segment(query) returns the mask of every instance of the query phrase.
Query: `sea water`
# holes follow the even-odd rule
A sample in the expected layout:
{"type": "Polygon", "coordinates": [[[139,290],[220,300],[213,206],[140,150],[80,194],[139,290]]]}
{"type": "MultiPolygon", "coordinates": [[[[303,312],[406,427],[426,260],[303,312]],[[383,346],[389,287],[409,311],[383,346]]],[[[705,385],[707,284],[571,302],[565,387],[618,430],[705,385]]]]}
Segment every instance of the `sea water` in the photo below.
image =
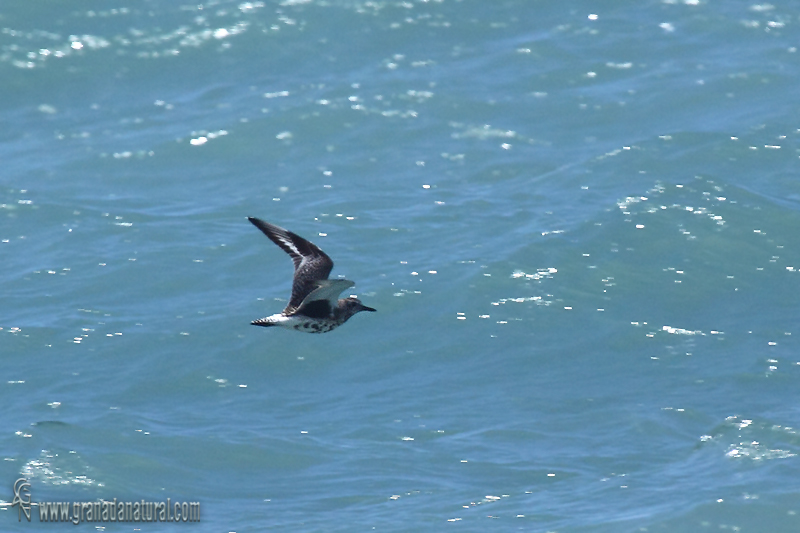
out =
{"type": "MultiPolygon", "coordinates": [[[[799,342],[800,236],[798,3],[790,2],[663,0],[615,2],[508,0],[63,1],[3,3],[0,7],[0,299],[2,531],[57,530],[11,508],[17,478],[28,479],[32,502],[200,502],[199,531],[713,531],[794,532],[800,527],[799,342]],[[334,332],[318,335],[252,327],[249,321],[282,310],[291,290],[292,261],[247,221],[250,215],[278,224],[316,243],[335,260],[334,274],[357,282],[352,293],[379,312],[359,314],[334,332]]],[[[175,523],[103,522],[83,526],[112,531],[176,531],[175,523]]]]}

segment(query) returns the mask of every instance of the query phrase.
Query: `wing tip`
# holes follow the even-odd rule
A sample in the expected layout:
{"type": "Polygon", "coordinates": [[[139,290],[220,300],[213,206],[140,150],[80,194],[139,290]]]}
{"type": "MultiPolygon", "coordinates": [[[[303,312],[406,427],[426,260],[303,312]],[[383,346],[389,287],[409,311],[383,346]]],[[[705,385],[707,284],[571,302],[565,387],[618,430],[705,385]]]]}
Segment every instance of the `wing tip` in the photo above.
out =
{"type": "Polygon", "coordinates": [[[269,224],[264,221],[256,217],[248,216],[247,215],[247,220],[257,227],[261,228],[262,226],[266,226],[269,224]]]}

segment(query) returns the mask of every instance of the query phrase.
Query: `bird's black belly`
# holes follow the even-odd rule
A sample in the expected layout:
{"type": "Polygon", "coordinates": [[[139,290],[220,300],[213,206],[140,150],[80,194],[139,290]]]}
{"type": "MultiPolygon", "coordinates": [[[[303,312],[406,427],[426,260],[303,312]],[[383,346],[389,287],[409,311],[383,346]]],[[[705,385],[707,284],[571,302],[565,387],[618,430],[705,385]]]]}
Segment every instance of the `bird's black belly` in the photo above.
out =
{"type": "Polygon", "coordinates": [[[328,318],[331,314],[331,308],[330,303],[326,300],[316,300],[311,302],[310,302],[298,310],[296,314],[306,316],[312,318],[328,318]]]}

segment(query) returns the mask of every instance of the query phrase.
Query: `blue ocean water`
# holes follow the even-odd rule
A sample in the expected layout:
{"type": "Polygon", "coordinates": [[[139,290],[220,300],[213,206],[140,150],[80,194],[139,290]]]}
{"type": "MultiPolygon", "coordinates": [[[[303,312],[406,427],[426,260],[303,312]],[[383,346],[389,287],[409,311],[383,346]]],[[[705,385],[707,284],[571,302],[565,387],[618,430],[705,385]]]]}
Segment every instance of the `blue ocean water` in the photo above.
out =
{"type": "MultiPolygon", "coordinates": [[[[10,504],[16,478],[29,479],[33,501],[200,501],[202,531],[626,531],[796,531],[800,525],[798,406],[800,250],[798,4],[677,0],[608,3],[505,0],[124,2],[13,2],[0,5],[0,258],[0,352],[3,361],[0,499],[10,504]],[[314,241],[336,261],[333,273],[356,281],[357,296],[379,313],[359,314],[335,332],[319,336],[250,326],[249,321],[282,310],[291,289],[290,259],[245,220],[247,215],[261,217],[314,241]]],[[[6,504],[3,531],[45,530],[34,507],[31,525],[6,504]]],[[[172,531],[181,526],[163,523],[101,523],[105,531],[172,531]]]]}

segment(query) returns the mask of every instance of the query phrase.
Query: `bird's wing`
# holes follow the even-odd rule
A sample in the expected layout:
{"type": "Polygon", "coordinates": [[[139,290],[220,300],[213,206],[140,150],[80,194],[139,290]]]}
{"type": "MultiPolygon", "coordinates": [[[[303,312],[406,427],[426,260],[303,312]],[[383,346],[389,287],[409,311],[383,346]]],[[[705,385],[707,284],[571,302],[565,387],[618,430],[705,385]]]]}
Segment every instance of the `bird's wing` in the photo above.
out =
{"type": "MultiPolygon", "coordinates": [[[[299,306],[297,312],[303,315],[303,311],[316,302],[325,300],[332,309],[338,304],[339,295],[346,289],[354,286],[356,284],[352,281],[343,279],[337,279],[335,280],[323,280],[317,281],[317,288],[310,292],[303,300],[299,306]]],[[[315,308],[320,306],[314,305],[315,308]]]]}
{"type": "Polygon", "coordinates": [[[333,261],[319,248],[309,241],[285,229],[254,217],[248,217],[248,220],[291,257],[295,268],[291,298],[283,313],[290,314],[299,308],[304,300],[318,287],[317,282],[327,279],[333,267],[333,261]]]}

